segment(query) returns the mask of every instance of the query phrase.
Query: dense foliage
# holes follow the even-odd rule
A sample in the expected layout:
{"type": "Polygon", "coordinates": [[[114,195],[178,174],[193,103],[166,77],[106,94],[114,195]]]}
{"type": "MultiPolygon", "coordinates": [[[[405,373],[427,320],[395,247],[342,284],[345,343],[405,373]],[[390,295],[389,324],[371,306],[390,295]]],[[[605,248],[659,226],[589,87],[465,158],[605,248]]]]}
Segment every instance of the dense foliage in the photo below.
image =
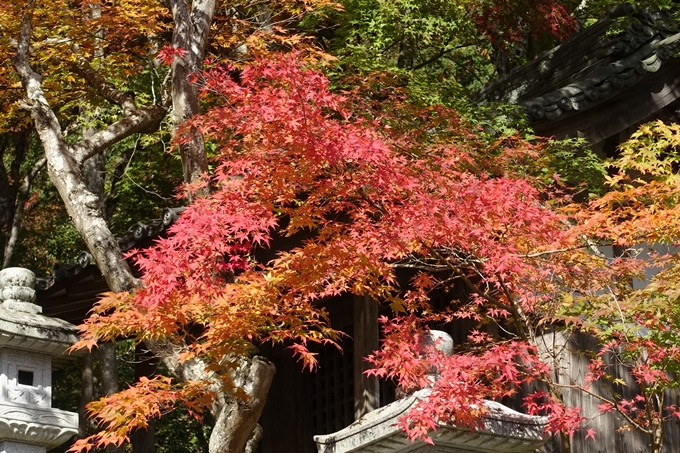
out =
{"type": "MultiPolygon", "coordinates": [[[[217,143],[220,160],[211,180],[213,195],[195,200],[172,229],[170,237],[135,258],[145,272],[143,288],[131,294],[108,295],[97,308],[99,316],[88,320],[81,345],[89,346],[99,339],[134,337],[141,341],[165,339],[185,345],[184,360],[200,357],[216,368],[230,366],[224,358],[247,353],[255,342],[289,342],[306,366],[313,367],[316,360],[306,345],[316,342],[334,342],[337,337],[314,302],[343,294],[365,295],[391,305],[396,318],[386,322],[386,338],[382,350],[373,357],[377,375],[396,379],[403,388],[422,387],[431,363],[437,363],[446,378],[436,382],[429,403],[422,403],[403,426],[412,438],[427,438],[435,420],[476,426],[482,399],[513,395],[522,384],[542,379],[549,390],[526,397],[529,411],[550,414],[550,431],[573,433],[582,417],[575,408],[565,408],[550,387],[549,371],[532,342],[544,324],[560,320],[548,314],[559,312],[565,290],[595,296],[614,281],[622,281],[640,271],[638,260],[622,260],[608,264],[590,252],[580,230],[569,228],[567,219],[553,209],[569,201],[557,184],[546,184],[540,165],[548,142],[511,137],[496,151],[452,112],[441,108],[420,110],[416,121],[429,138],[415,140],[410,127],[399,131],[378,121],[355,117],[345,109],[346,99],[330,92],[327,78],[300,65],[293,53],[274,64],[266,61],[244,68],[237,83],[229,75],[229,67],[208,71],[201,80],[205,95],[222,101],[184,127],[199,130],[217,143]],[[506,338],[473,331],[469,350],[447,359],[421,349],[418,332],[429,322],[438,322],[468,317],[482,324],[499,323],[509,329],[506,338]],[[428,294],[436,289],[450,289],[463,284],[469,296],[442,313],[431,310],[428,294]],[[298,237],[301,245],[278,252],[271,262],[258,262],[253,250],[277,246],[280,237],[298,237]],[[399,281],[398,269],[418,270],[411,282],[399,281]]],[[[107,401],[99,416],[122,437],[131,424],[114,407],[154,413],[161,398],[167,405],[183,394],[182,388],[172,391],[168,381],[156,380],[107,401]]],[[[97,442],[105,444],[120,437],[102,437],[97,442]]]]}
{"type": "MultiPolygon", "coordinates": [[[[503,1],[285,1],[262,4],[179,0],[103,2],[0,2],[1,52],[8,63],[0,67],[0,88],[5,101],[0,123],[3,165],[14,172],[3,180],[23,210],[34,211],[26,230],[57,236],[60,247],[75,231],[56,235],[51,223],[64,214],[44,178],[36,175],[30,201],[19,202],[18,180],[40,159],[36,140],[17,141],[17,130],[32,138],[31,119],[47,155],[53,154],[39,108],[50,108],[62,147],[76,157],[92,138],[112,134],[146,111],[161,113],[143,129],[132,128],[106,143],[105,158],[93,172],[74,171],[98,202],[109,235],[168,200],[181,178],[180,159],[164,151],[179,148],[184,172],[183,200],[188,206],[164,240],[130,256],[144,273],[139,285],[131,278],[99,302],[84,327],[80,348],[122,338],[172,352],[176,364],[198,364],[200,378],[149,377],[89,405],[103,431],[74,445],[73,451],[123,444],[134,430],[178,407],[177,417],[203,417],[226,395],[247,400],[239,373],[263,342],[289,346],[307,369],[315,369],[314,343],[338,345],[342,334],[334,330],[319,301],[359,294],[391,308],[391,317],[385,317],[383,346],[370,357],[374,375],[394,380],[405,391],[431,384],[432,394],[400,423],[410,438],[427,441],[439,421],[475,428],[485,414],[481,400],[511,398],[530,383],[538,390],[521,395],[526,412],[549,416],[548,430],[566,439],[582,426],[583,414],[562,404],[559,385],[536,339],[549,328],[596,336],[602,349],[592,358],[588,381],[609,384],[610,394],[593,392],[588,382],[571,384],[600,399],[602,412],[616,411],[631,427],[648,434],[653,451],[660,452],[664,420],[678,416],[680,409],[663,399],[679,363],[676,257],[666,253],[640,252],[652,243],[673,244],[678,238],[677,126],[658,123],[641,127],[607,168],[578,141],[557,142],[534,137],[512,107],[476,106],[463,96],[563,39],[611,6],[609,2],[503,1]],[[470,319],[478,326],[452,357],[444,357],[422,338],[430,325],[470,319]],[[204,44],[178,46],[185,22],[171,5],[212,11],[204,44]],[[630,370],[637,396],[623,397],[609,358],[630,370]],[[211,158],[202,177],[187,169],[191,149],[211,158]],[[436,292],[462,294],[443,309],[433,309],[429,297],[436,292]],[[630,284],[651,268],[659,272],[644,290],[630,284]],[[600,245],[613,245],[626,251],[615,258],[601,254],[600,245]],[[91,174],[109,175],[97,190],[89,182],[91,174]],[[166,120],[187,104],[186,115],[166,120]],[[429,382],[434,366],[441,379],[429,382]]],[[[92,250],[84,227],[76,230],[92,250]]]]}

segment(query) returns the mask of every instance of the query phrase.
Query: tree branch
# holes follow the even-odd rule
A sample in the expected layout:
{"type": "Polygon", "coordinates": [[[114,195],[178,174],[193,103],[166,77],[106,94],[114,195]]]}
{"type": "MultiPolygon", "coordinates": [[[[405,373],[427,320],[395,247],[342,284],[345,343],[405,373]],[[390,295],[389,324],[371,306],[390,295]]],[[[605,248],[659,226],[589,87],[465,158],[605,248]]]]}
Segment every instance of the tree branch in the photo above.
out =
{"type": "Polygon", "coordinates": [[[98,94],[108,101],[120,106],[126,116],[132,114],[136,109],[134,93],[128,92],[123,92],[119,90],[111,83],[104,78],[99,72],[95,71],[85,59],[79,57],[78,64],[72,65],[72,70],[85,79],[87,82],[95,91],[98,94]]]}
{"type": "Polygon", "coordinates": [[[616,411],[619,414],[629,423],[634,427],[644,433],[649,434],[648,430],[638,423],[622,410],[618,405],[616,399],[610,400],[607,398],[590,391],[579,385],[567,384],[560,384],[553,381],[552,385],[562,388],[572,389],[581,391],[601,401],[611,405],[616,411]]]}
{"type": "MultiPolygon", "coordinates": [[[[515,306],[511,305],[505,304],[488,292],[483,290],[476,284],[458,267],[453,265],[450,260],[443,256],[442,256],[440,252],[423,244],[427,248],[442,262],[447,266],[454,276],[461,278],[467,287],[484,299],[490,304],[496,307],[510,312],[516,320],[521,319],[521,315],[515,306]]],[[[523,339],[527,340],[526,333],[521,329],[519,329],[518,333],[523,339]]]]}
{"type": "Polygon", "coordinates": [[[46,157],[41,157],[24,178],[21,187],[19,188],[16,206],[9,237],[5,247],[2,268],[8,267],[12,258],[19,234],[25,205],[27,200],[31,185],[33,181],[39,172],[45,165],[47,161],[46,157]]]}
{"type": "MultiPolygon", "coordinates": [[[[455,47],[449,48],[445,48],[441,50],[436,54],[428,59],[412,67],[412,70],[417,70],[429,65],[434,62],[438,60],[447,54],[453,51],[463,48],[473,46],[470,44],[460,45],[455,47]]],[[[448,45],[452,39],[445,43],[448,45]]]]}
{"type": "Polygon", "coordinates": [[[78,165],[82,165],[85,160],[101,152],[116,143],[136,133],[147,133],[152,132],[158,129],[167,112],[163,107],[156,105],[141,107],[132,111],[122,119],[95,133],[91,136],[83,140],[72,146],[74,157],[78,165]]]}
{"type": "MultiPolygon", "coordinates": [[[[13,63],[20,76],[30,102],[41,102],[47,105],[41,85],[42,79],[41,75],[34,71],[29,64],[29,58],[30,38],[32,30],[32,26],[33,6],[36,0],[30,0],[27,4],[26,9],[21,18],[20,34],[17,43],[17,52],[13,59],[13,63]]],[[[34,106],[28,105],[23,106],[31,110],[34,106]]]]}
{"type": "Polygon", "coordinates": [[[560,249],[550,250],[528,254],[516,255],[521,258],[535,258],[557,254],[563,253],[565,252],[577,250],[585,248],[590,248],[590,245],[584,245],[580,246],[577,246],[565,248],[560,249]]]}

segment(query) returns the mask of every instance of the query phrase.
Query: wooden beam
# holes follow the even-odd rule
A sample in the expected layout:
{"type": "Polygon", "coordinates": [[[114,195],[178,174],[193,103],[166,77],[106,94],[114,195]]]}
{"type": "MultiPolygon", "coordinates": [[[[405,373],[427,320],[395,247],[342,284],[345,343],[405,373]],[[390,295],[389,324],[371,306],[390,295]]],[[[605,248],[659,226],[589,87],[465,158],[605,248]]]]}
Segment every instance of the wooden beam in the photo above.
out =
{"type": "MultiPolygon", "coordinates": [[[[156,374],[156,370],[158,359],[142,345],[137,345],[135,349],[135,360],[134,373],[135,381],[139,381],[142,377],[151,378],[156,374]]],[[[154,453],[155,449],[155,421],[150,419],[148,429],[139,429],[131,433],[132,453],[154,453]]]]}
{"type": "Polygon", "coordinates": [[[353,301],[354,313],[353,351],[354,355],[354,407],[355,419],[359,419],[363,415],[378,408],[380,404],[380,395],[379,382],[377,378],[367,376],[363,373],[371,366],[363,359],[379,347],[378,311],[379,307],[377,302],[365,296],[355,296],[353,301]]]}

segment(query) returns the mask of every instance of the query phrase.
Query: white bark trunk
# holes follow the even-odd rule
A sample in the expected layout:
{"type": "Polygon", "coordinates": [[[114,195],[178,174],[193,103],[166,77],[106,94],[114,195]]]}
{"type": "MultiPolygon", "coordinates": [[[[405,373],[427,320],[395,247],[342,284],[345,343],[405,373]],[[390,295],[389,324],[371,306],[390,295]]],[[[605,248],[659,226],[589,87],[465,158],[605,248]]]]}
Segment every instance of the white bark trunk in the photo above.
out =
{"type": "MultiPolygon", "coordinates": [[[[24,106],[30,113],[45,151],[50,178],[57,189],[75,226],[92,254],[110,289],[115,292],[134,290],[137,283],[121,253],[116,240],[103,218],[99,199],[87,188],[81,167],[85,160],[133,133],[150,131],[158,127],[167,112],[162,107],[154,105],[138,108],[129,94],[118,91],[84,62],[79,65],[79,72],[102,97],[121,106],[123,113],[122,119],[74,145],[67,144],[63,138],[59,123],[43,92],[40,75],[33,70],[29,63],[29,47],[33,2],[29,2],[23,16],[17,54],[13,60],[15,67],[21,78],[27,97],[24,106]]],[[[257,436],[253,436],[276,368],[263,357],[240,358],[240,365],[232,377],[248,396],[246,401],[234,398],[218,386],[219,380],[213,376],[217,397],[212,411],[216,421],[210,441],[210,453],[243,453],[249,439],[255,441],[257,436]]],[[[172,12],[176,28],[172,43],[188,51],[186,57],[173,65],[173,118],[176,124],[198,113],[198,99],[195,87],[188,82],[187,75],[201,68],[208,34],[215,7],[215,0],[194,0],[189,10],[186,0],[165,0],[172,12]]],[[[196,140],[182,150],[186,181],[192,181],[208,170],[202,137],[197,134],[196,140]]],[[[179,379],[211,379],[202,362],[179,363],[175,351],[160,356],[179,379]]],[[[149,348],[158,353],[158,348],[149,348]]]]}
{"type": "MultiPolygon", "coordinates": [[[[175,127],[200,112],[197,87],[189,81],[189,76],[201,70],[207,45],[209,32],[216,6],[215,0],[194,0],[189,7],[187,0],[167,0],[167,5],[173,15],[174,28],[172,43],[173,47],[187,51],[182,58],[176,58],[172,65],[172,101],[173,109],[172,116],[175,127]]],[[[200,133],[195,132],[189,142],[180,146],[185,182],[193,182],[208,171],[208,165],[203,138],[200,133]]]]}
{"type": "Polygon", "coordinates": [[[67,144],[63,138],[60,125],[43,92],[41,76],[31,68],[28,57],[32,23],[32,5],[28,5],[27,12],[23,15],[17,53],[13,60],[16,69],[20,76],[27,95],[24,107],[29,110],[45,152],[49,177],[57,189],[74,224],[97,263],[110,289],[117,292],[132,290],[136,285],[136,280],[132,275],[126,262],[123,258],[115,238],[108,228],[101,212],[99,199],[87,188],[81,169],[83,161],[112,144],[136,132],[158,125],[165,115],[165,110],[157,106],[150,106],[132,110],[117,122],[74,145],[67,144]]]}

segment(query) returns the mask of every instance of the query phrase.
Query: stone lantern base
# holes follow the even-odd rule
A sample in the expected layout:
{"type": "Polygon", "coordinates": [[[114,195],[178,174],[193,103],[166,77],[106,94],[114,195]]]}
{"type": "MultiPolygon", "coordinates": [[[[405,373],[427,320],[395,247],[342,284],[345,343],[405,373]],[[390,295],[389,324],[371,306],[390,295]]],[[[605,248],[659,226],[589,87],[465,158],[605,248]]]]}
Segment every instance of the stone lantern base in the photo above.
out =
{"type": "Polygon", "coordinates": [[[57,409],[51,407],[52,390],[51,375],[53,359],[66,359],[65,352],[76,340],[76,327],[64,321],[43,316],[40,307],[34,304],[35,293],[34,288],[35,276],[30,270],[18,268],[8,268],[0,271],[0,453],[42,453],[63,443],[78,433],[78,414],[57,409]]]}
{"type": "Polygon", "coordinates": [[[32,445],[21,443],[8,441],[0,442],[0,453],[46,453],[46,448],[41,446],[32,445]]]}
{"type": "Polygon", "coordinates": [[[47,448],[53,448],[62,444],[77,433],[78,419],[78,414],[53,408],[41,408],[28,405],[20,405],[0,402],[0,453],[10,453],[45,452],[47,448]]]}

